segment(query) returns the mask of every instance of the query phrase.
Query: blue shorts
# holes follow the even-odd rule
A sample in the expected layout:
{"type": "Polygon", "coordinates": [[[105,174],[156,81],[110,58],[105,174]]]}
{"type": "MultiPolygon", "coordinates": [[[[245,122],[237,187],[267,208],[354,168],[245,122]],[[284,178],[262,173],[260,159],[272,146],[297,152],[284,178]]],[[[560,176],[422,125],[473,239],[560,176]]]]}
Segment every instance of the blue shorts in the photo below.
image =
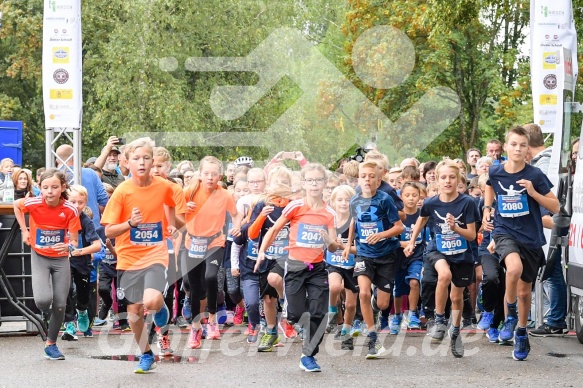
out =
{"type": "Polygon", "coordinates": [[[395,276],[394,297],[398,297],[408,295],[410,291],[409,280],[414,279],[420,282],[423,264],[423,260],[415,260],[410,263],[406,269],[401,269],[397,271],[395,276]]]}

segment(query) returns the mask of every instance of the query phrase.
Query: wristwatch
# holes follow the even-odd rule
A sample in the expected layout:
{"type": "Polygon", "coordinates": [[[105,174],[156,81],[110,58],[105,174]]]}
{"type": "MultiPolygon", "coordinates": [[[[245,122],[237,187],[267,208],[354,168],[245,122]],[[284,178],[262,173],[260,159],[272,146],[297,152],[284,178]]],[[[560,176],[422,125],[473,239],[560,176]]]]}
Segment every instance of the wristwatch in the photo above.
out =
{"type": "Polygon", "coordinates": [[[491,210],[494,208],[491,206],[483,206],[482,210],[488,209],[491,210]]]}

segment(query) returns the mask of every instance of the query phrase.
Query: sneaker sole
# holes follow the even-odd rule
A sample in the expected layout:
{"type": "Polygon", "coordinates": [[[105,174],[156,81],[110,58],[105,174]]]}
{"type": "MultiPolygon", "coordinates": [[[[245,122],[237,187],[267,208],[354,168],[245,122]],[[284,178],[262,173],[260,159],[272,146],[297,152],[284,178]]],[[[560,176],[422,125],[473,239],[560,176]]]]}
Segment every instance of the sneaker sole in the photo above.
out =
{"type": "Polygon", "coordinates": [[[383,347],[381,347],[377,352],[375,355],[366,354],[365,359],[376,359],[383,358],[386,354],[386,349],[383,347]]]}
{"type": "Polygon", "coordinates": [[[70,334],[66,333],[61,336],[62,341],[63,340],[68,341],[78,341],[78,336],[73,336],[70,334]]]}
{"type": "Polygon", "coordinates": [[[138,369],[134,370],[134,373],[137,374],[147,374],[152,373],[152,370],[156,368],[156,364],[153,364],[149,370],[145,371],[141,369],[138,369]]]}
{"type": "Polygon", "coordinates": [[[541,334],[530,332],[528,334],[533,337],[537,337],[541,338],[546,337],[563,337],[566,335],[563,333],[549,333],[541,334]]]}
{"type": "Polygon", "coordinates": [[[316,369],[311,369],[311,370],[306,368],[300,361],[299,368],[306,372],[313,373],[317,372],[321,372],[321,370],[320,368],[316,369]]]}
{"type": "Polygon", "coordinates": [[[528,356],[527,354],[524,358],[517,358],[514,353],[514,351],[512,355],[514,360],[517,361],[525,361],[528,356]]]}
{"type": "Polygon", "coordinates": [[[56,358],[51,357],[47,355],[45,355],[44,358],[51,361],[65,360],[65,357],[64,356],[56,358]]]}

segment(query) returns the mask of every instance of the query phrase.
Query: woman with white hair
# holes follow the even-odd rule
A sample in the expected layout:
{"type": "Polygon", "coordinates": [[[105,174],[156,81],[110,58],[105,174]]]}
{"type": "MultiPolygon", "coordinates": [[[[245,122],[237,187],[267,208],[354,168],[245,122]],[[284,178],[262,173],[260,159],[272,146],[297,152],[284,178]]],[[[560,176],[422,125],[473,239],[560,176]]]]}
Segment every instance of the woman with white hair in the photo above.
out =
{"type": "Polygon", "coordinates": [[[492,158],[487,156],[483,156],[476,161],[476,171],[478,176],[480,176],[485,173],[488,173],[490,166],[492,166],[493,162],[492,158]]]}

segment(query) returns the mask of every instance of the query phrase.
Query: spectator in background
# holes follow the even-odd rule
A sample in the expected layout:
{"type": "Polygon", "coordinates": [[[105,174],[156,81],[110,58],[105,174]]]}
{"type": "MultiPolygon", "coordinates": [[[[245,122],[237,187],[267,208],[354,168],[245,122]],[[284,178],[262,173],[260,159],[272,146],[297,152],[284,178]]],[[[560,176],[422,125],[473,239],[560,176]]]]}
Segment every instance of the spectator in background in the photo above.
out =
{"type": "Polygon", "coordinates": [[[471,179],[475,177],[478,176],[476,169],[476,163],[478,159],[482,157],[482,153],[476,148],[472,148],[467,151],[466,156],[466,161],[467,163],[470,167],[470,171],[467,175],[467,179],[471,179]]]}
{"type": "Polygon", "coordinates": [[[492,159],[493,165],[497,165],[507,160],[507,158],[502,155],[502,144],[499,140],[495,139],[491,139],[487,144],[486,149],[486,155],[492,159]]]}
{"type": "MultiPolygon", "coordinates": [[[[115,136],[110,136],[106,145],[102,150],[100,155],[95,162],[94,165],[102,169],[103,173],[101,179],[102,182],[111,184],[115,188],[125,180],[124,175],[118,170],[119,158],[121,152],[117,145],[119,143],[119,139],[115,136]]],[[[95,209],[91,209],[95,212],[95,209]]]]}
{"type": "Polygon", "coordinates": [[[429,161],[424,164],[423,179],[425,180],[426,184],[436,183],[437,182],[436,175],[436,170],[437,162],[433,161],[429,161]]]}
{"type": "MultiPolygon", "coordinates": [[[[235,163],[231,162],[227,164],[225,174],[227,187],[233,185],[234,180],[234,176],[236,167],[235,163]]],[[[187,185],[186,181],[185,180],[185,185],[187,185]]]]}
{"type": "MultiPolygon", "coordinates": [[[[88,168],[82,168],[81,175],[81,184],[87,189],[88,195],[88,200],[87,204],[91,209],[93,213],[92,219],[96,227],[100,227],[100,216],[109,199],[103,185],[96,172],[88,168]]],[[[58,169],[65,172],[69,180],[72,178],[61,161],[66,161],[68,167],[72,169],[74,164],[73,147],[67,144],[63,144],[57,148],[56,153],[58,157],[56,161],[58,169]]]]}
{"type": "Polygon", "coordinates": [[[44,167],[42,167],[36,170],[36,181],[38,187],[38,183],[40,180],[41,175],[46,171],[46,168],[44,167]]]}
{"type": "Polygon", "coordinates": [[[33,191],[33,180],[31,174],[25,169],[20,169],[15,171],[12,178],[13,180],[15,191],[15,199],[19,199],[23,198],[34,197],[35,195],[33,191]]]}
{"type": "Polygon", "coordinates": [[[579,141],[579,137],[576,137],[571,144],[571,151],[570,155],[571,159],[571,174],[574,175],[575,173],[578,156],[579,141]]]}
{"type": "Polygon", "coordinates": [[[477,175],[480,176],[488,173],[489,169],[493,164],[493,159],[488,156],[484,156],[480,158],[479,158],[476,163],[476,167],[477,175]]]}

